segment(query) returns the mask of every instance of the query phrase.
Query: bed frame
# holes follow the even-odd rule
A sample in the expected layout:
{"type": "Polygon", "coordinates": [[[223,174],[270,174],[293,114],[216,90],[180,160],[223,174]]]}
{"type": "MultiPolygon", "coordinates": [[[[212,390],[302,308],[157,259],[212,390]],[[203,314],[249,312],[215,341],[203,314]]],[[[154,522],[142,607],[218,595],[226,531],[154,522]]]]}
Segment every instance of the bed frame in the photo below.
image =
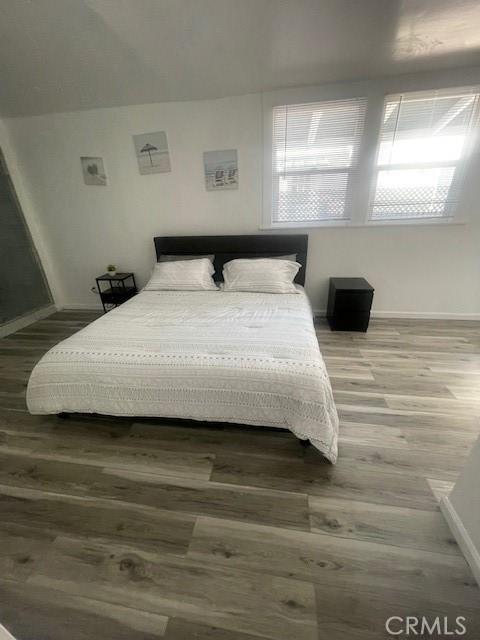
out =
{"type": "MultiPolygon", "coordinates": [[[[214,254],[215,280],[219,281],[223,280],[222,271],[225,263],[236,258],[261,258],[295,254],[297,261],[301,266],[294,281],[298,284],[305,285],[308,243],[308,235],[302,234],[286,234],[264,235],[205,236],[173,236],[155,237],[154,239],[157,261],[162,254],[179,255],[204,255],[214,254]]],[[[301,446],[305,447],[310,445],[309,441],[298,440],[301,446]]],[[[67,413],[59,413],[59,417],[65,419],[72,415],[67,413]]],[[[190,421],[182,419],[176,419],[177,423],[189,423],[190,421]]],[[[207,422],[202,424],[213,426],[223,423],[207,422]]],[[[156,418],[156,420],[163,420],[172,422],[172,418],[156,418]]]]}
{"type": "Polygon", "coordinates": [[[268,235],[259,235],[209,236],[167,236],[154,238],[157,260],[162,254],[181,255],[215,255],[214,265],[215,269],[214,280],[219,281],[223,280],[222,272],[224,264],[231,260],[239,258],[259,258],[273,257],[296,254],[298,263],[302,265],[295,279],[296,283],[303,286],[305,282],[308,244],[308,235],[300,234],[288,234],[268,235]]]}

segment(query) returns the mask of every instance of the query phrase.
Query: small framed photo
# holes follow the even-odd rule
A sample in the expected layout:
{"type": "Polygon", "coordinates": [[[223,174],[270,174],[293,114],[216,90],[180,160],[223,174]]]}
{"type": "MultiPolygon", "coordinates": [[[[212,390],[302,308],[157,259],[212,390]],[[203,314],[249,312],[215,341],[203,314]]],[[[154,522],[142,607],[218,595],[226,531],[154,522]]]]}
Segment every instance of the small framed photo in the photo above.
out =
{"type": "Polygon", "coordinates": [[[81,163],[85,185],[106,186],[107,184],[107,179],[104,167],[103,158],[99,157],[81,157],[81,163]]]}
{"type": "Polygon", "coordinates": [[[219,151],[211,151],[203,153],[206,188],[208,191],[238,189],[238,167],[237,150],[221,150],[219,151]]]}
{"type": "Polygon", "coordinates": [[[164,131],[134,135],[133,139],[140,175],[148,174],[170,172],[171,167],[167,137],[164,131]]]}

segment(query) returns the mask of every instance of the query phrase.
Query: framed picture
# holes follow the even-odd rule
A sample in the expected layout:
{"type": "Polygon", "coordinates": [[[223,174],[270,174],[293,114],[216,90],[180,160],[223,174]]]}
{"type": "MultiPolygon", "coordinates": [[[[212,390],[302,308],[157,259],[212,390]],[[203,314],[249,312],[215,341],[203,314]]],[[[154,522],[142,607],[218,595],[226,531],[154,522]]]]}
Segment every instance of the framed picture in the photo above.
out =
{"type": "Polygon", "coordinates": [[[206,185],[206,189],[210,191],[213,190],[238,189],[238,169],[237,150],[221,150],[219,151],[211,151],[203,153],[206,185]]]}
{"type": "Polygon", "coordinates": [[[99,157],[81,157],[81,163],[84,180],[85,185],[106,186],[107,184],[107,179],[104,167],[103,158],[99,157]]]}
{"type": "Polygon", "coordinates": [[[148,174],[170,172],[171,168],[167,137],[164,131],[134,135],[133,140],[140,174],[148,174]]]}

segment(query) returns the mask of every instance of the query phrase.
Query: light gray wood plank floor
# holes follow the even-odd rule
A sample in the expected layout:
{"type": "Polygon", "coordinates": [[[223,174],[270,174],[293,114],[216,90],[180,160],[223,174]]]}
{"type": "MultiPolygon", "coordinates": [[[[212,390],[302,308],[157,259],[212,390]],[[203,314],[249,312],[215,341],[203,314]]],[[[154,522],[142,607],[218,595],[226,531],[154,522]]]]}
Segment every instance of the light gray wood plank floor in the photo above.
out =
{"type": "Polygon", "coordinates": [[[330,375],[341,421],[339,462],[333,468],[312,448],[304,449],[290,432],[230,426],[80,416],[62,420],[54,416],[29,416],[25,404],[25,389],[31,369],[44,352],[97,317],[88,312],[59,312],[0,341],[0,621],[20,640],[152,640],[159,637],[168,640],[378,640],[386,638],[385,621],[389,616],[466,617],[467,640],[480,638],[480,592],[439,511],[438,499],[449,491],[480,430],[480,323],[448,321],[373,320],[368,334],[330,332],[322,320],[316,330],[330,375]]]}

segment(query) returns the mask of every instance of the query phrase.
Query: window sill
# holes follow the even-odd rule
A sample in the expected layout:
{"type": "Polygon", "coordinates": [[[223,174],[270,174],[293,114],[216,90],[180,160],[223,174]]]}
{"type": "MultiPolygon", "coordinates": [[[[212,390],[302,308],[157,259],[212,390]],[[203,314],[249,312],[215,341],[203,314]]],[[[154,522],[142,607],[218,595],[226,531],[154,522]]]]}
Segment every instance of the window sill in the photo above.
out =
{"type": "Polygon", "coordinates": [[[408,226],[441,226],[462,225],[467,224],[465,220],[449,218],[444,219],[434,218],[428,218],[430,219],[418,220],[414,219],[398,220],[379,220],[369,221],[362,225],[356,225],[359,226],[371,227],[408,226]]]}
{"type": "Polygon", "coordinates": [[[264,230],[283,229],[300,229],[320,227],[341,227],[352,226],[351,221],[349,220],[323,220],[325,221],[305,222],[296,222],[274,223],[263,225],[259,228],[264,230]]]}
{"type": "Polygon", "coordinates": [[[467,220],[439,219],[417,220],[409,219],[404,221],[400,220],[387,221],[383,220],[360,223],[353,223],[347,220],[337,221],[327,221],[307,223],[289,223],[281,224],[261,225],[258,229],[267,231],[278,230],[280,231],[285,230],[325,228],[352,228],[403,227],[408,226],[412,227],[425,226],[461,226],[467,224],[467,220]]]}

